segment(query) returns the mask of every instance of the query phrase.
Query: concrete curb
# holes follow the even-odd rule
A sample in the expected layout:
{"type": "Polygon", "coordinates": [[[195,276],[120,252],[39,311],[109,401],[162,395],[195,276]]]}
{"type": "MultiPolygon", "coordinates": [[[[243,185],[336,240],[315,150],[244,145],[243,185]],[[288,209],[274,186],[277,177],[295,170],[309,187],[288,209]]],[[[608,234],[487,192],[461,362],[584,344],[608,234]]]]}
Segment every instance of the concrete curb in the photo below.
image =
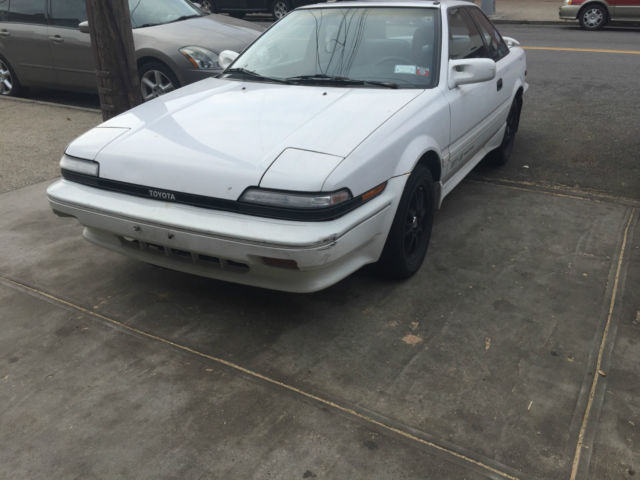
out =
{"type": "Polygon", "coordinates": [[[2,101],[12,101],[22,103],[29,103],[61,108],[69,109],[88,112],[93,113],[99,113],[102,111],[99,109],[92,109],[94,108],[76,106],[57,103],[17,97],[2,97],[2,101]]]}

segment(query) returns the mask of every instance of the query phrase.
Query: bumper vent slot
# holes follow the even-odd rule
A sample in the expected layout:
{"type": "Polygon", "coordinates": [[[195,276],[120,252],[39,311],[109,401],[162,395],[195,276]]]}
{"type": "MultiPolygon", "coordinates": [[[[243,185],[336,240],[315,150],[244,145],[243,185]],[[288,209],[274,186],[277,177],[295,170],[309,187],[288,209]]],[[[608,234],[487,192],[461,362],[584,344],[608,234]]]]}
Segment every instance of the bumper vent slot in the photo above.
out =
{"type": "Polygon", "coordinates": [[[153,243],[141,241],[127,236],[119,236],[120,243],[124,248],[134,250],[150,257],[156,257],[161,256],[169,259],[173,262],[180,263],[189,263],[199,265],[208,268],[213,268],[240,273],[245,273],[249,271],[251,267],[244,263],[234,261],[174,248],[153,243]]]}

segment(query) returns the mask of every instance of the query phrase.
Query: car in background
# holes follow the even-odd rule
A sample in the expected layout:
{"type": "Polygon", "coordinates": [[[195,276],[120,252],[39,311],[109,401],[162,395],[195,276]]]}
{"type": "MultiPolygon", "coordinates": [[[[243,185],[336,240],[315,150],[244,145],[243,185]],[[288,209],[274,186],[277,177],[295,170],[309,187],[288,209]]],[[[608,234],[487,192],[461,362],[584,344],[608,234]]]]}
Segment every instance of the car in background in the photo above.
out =
{"type": "Polygon", "coordinates": [[[560,7],[559,14],[560,19],[567,20],[578,20],[582,28],[589,30],[597,30],[602,28],[611,21],[619,21],[640,22],[640,0],[565,0],[564,4],[560,7]]]}
{"type": "Polygon", "coordinates": [[[268,30],[241,54],[229,51],[220,52],[220,64],[228,66],[222,74],[145,103],[85,133],[68,146],[61,160],[62,178],[48,188],[49,203],[56,214],[79,219],[85,239],[133,258],[168,268],[222,280],[287,291],[310,292],[329,287],[366,264],[377,262],[380,272],[393,279],[407,279],[421,268],[429,242],[434,214],[446,195],[487,155],[496,166],[507,162],[512,152],[526,85],[526,54],[516,41],[502,36],[478,7],[467,1],[369,1],[324,3],[296,9],[268,30]]]}
{"type": "MultiPolygon", "coordinates": [[[[0,95],[18,95],[22,87],[38,87],[91,92],[97,92],[94,59],[88,29],[85,0],[0,0],[0,95]]],[[[218,61],[218,53],[226,49],[243,49],[265,30],[256,24],[219,15],[209,15],[187,0],[129,0],[135,49],[140,77],[142,97],[145,101],[184,85],[218,74],[222,71],[218,61]]]]}
{"type": "Polygon", "coordinates": [[[241,18],[248,13],[270,13],[277,21],[285,16],[289,11],[301,6],[313,4],[323,0],[199,0],[199,4],[206,10],[212,13],[227,13],[237,18],[241,18]]]}

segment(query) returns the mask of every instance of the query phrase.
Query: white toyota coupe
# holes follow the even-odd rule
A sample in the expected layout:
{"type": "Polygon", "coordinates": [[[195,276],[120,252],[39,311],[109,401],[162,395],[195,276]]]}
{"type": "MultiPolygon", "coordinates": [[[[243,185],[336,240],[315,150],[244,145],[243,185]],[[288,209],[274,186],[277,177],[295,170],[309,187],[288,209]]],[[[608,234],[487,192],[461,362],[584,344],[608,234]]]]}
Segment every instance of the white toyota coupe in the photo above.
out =
{"type": "Polygon", "coordinates": [[[48,188],[49,203],[56,214],[75,217],[84,227],[84,237],[101,246],[156,265],[213,278],[285,291],[310,292],[329,287],[364,265],[377,262],[381,272],[393,278],[408,278],[420,268],[428,247],[435,208],[484,156],[501,165],[509,159],[527,86],[525,53],[514,39],[503,38],[478,7],[463,1],[387,1],[327,3],[300,8],[275,24],[241,54],[225,50],[218,56],[225,73],[176,91],[131,110],[92,129],[70,144],[61,160],[62,178],[48,188]]]}

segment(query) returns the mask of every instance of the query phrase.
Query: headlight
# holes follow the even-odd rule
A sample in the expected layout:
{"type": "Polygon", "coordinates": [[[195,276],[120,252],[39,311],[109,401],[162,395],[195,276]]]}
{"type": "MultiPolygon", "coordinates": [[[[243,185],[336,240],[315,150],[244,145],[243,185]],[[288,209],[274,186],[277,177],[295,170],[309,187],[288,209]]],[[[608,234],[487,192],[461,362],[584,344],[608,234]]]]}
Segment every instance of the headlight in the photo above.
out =
{"type": "Polygon", "coordinates": [[[212,70],[221,68],[218,63],[218,55],[215,53],[205,48],[196,46],[189,46],[181,48],[180,51],[192,64],[195,68],[205,70],[212,70]]]}
{"type": "Polygon", "coordinates": [[[255,188],[248,188],[241,197],[239,201],[260,205],[284,208],[301,209],[320,209],[339,205],[352,199],[352,195],[348,189],[343,189],[335,192],[325,193],[317,193],[309,194],[298,192],[289,192],[270,190],[255,188]]]}
{"type": "Polygon", "coordinates": [[[60,168],[64,170],[97,177],[99,172],[99,165],[96,161],[87,160],[69,156],[65,154],[60,161],[60,168]]]}

